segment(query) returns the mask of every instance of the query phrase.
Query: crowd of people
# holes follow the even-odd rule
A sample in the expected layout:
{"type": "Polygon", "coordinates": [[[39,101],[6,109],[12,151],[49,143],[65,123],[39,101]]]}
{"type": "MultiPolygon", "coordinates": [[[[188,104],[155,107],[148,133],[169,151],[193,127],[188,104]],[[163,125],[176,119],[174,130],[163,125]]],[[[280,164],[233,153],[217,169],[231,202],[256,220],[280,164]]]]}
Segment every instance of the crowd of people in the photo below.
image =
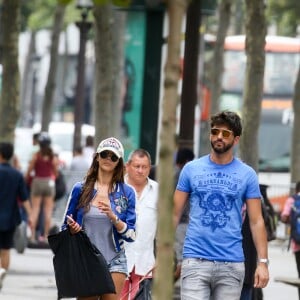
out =
{"type": "MultiPolygon", "coordinates": [[[[196,159],[192,149],[178,148],[174,164],[174,225],[176,229],[174,248],[174,281],[180,280],[181,299],[253,300],[253,289],[265,287],[269,282],[267,237],[261,207],[261,193],[257,175],[253,169],[234,156],[234,147],[238,144],[242,131],[241,119],[236,113],[225,111],[212,116],[210,134],[211,150],[209,154],[196,159]],[[249,270],[249,258],[246,254],[245,241],[251,243],[253,251],[249,270]]],[[[105,258],[115,286],[115,294],[94,295],[93,297],[81,297],[77,299],[132,300],[136,299],[142,282],[151,282],[155,275],[157,219],[158,215],[157,204],[159,200],[159,183],[154,176],[150,154],[144,149],[134,149],[125,161],[123,144],[116,138],[111,137],[101,141],[95,149],[93,139],[89,137],[85,146],[75,149],[70,171],[84,171],[86,175],[73,185],[69,195],[61,230],[69,229],[72,235],[84,230],[91,241],[101,252],[105,258]]],[[[3,206],[16,214],[22,203],[28,215],[28,223],[31,228],[31,242],[46,241],[49,233],[54,203],[55,186],[54,181],[59,169],[59,160],[51,148],[51,139],[45,134],[41,134],[37,137],[39,147],[34,151],[25,177],[8,163],[14,155],[10,144],[0,144],[0,184],[10,179],[15,189],[8,191],[0,190],[0,199],[8,198],[4,205],[0,200],[0,289],[9,264],[9,249],[13,247],[12,236],[19,221],[18,217],[11,222],[4,222],[3,206]],[[25,182],[30,185],[29,194],[25,182]],[[42,209],[42,221],[38,218],[42,209]],[[10,224],[9,229],[2,224],[10,224]],[[38,225],[42,228],[38,235],[38,225]]],[[[282,215],[282,219],[287,218],[291,207],[291,202],[282,215]]],[[[298,263],[298,248],[293,245],[298,263]]]]}

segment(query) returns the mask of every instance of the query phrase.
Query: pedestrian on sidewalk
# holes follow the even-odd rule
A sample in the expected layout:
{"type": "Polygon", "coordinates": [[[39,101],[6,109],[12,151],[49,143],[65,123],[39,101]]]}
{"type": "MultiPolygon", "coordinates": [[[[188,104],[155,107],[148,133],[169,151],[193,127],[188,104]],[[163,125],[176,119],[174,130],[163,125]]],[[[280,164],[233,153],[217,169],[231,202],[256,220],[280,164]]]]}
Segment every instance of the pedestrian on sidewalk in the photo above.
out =
{"type": "Polygon", "coordinates": [[[89,160],[88,161],[84,155],[83,156],[83,151],[81,146],[77,146],[74,150],[73,153],[73,157],[70,166],[70,171],[80,172],[84,171],[85,173],[89,168],[91,164],[89,160]]]}
{"type": "MultiPolygon", "coordinates": [[[[109,294],[101,295],[101,300],[119,300],[121,292],[126,278],[128,274],[126,257],[124,247],[124,242],[133,242],[135,239],[135,224],[136,220],[135,205],[135,193],[133,188],[124,183],[124,150],[120,141],[113,137],[111,137],[100,142],[90,167],[83,181],[79,182],[74,185],[69,198],[63,225],[62,229],[69,228],[73,235],[83,229],[94,245],[98,248],[105,258],[115,286],[116,294],[109,294]]],[[[84,298],[77,298],[80,300],[86,299],[91,300],[99,299],[99,295],[94,297],[84,298]]]]}
{"type": "Polygon", "coordinates": [[[86,138],[84,147],[82,149],[82,154],[85,160],[87,161],[88,165],[91,165],[95,153],[94,142],[94,137],[90,135],[89,134],[86,138]]]}
{"type": "MultiPolygon", "coordinates": [[[[157,227],[157,213],[158,191],[158,183],[155,181],[149,178],[149,175],[151,167],[151,156],[145,149],[136,149],[130,153],[126,165],[126,169],[125,182],[134,188],[136,195],[136,206],[137,220],[136,225],[137,235],[135,243],[125,243],[125,249],[129,274],[124,286],[121,297],[122,300],[133,300],[140,287],[139,281],[143,280],[151,280],[153,276],[153,270],[155,263],[155,242],[157,227]]],[[[151,284],[146,286],[151,288],[151,284]]]]}
{"type": "Polygon", "coordinates": [[[181,300],[200,299],[229,300],[240,300],[245,271],[241,229],[242,225],[242,205],[246,203],[250,224],[251,231],[258,256],[258,261],[255,273],[254,287],[264,288],[269,282],[267,236],[261,209],[261,195],[258,182],[258,177],[253,169],[234,156],[234,148],[238,143],[243,130],[240,117],[234,112],[224,111],[211,116],[211,128],[210,133],[211,153],[187,163],[182,169],[174,196],[174,221],[177,226],[186,201],[190,202],[189,222],[183,249],[183,259],[181,273],[181,300]]]}
{"type": "Polygon", "coordinates": [[[11,143],[2,142],[0,145],[0,187],[1,185],[0,194],[0,291],[2,287],[4,278],[10,264],[10,250],[13,246],[13,238],[16,228],[21,222],[21,217],[19,203],[21,203],[26,210],[28,223],[31,227],[32,222],[31,209],[30,203],[28,197],[27,189],[24,178],[21,172],[17,170],[9,164],[9,162],[13,156],[14,149],[11,143]]]}
{"type": "Polygon", "coordinates": [[[58,174],[59,161],[51,146],[51,138],[47,132],[41,132],[38,138],[39,144],[39,149],[33,156],[29,164],[28,169],[26,174],[27,182],[30,182],[29,178],[33,177],[30,189],[30,195],[32,206],[32,216],[33,220],[31,237],[29,242],[34,245],[39,241],[46,244],[51,226],[53,211],[55,203],[55,180],[58,174]],[[44,223],[42,226],[43,231],[38,237],[37,234],[38,223],[41,207],[43,210],[43,217],[44,223]]]}
{"type": "MultiPolygon", "coordinates": [[[[289,224],[291,220],[290,219],[291,212],[293,208],[295,200],[295,198],[300,196],[300,182],[299,180],[296,184],[295,190],[295,194],[287,198],[285,202],[283,210],[281,214],[281,221],[286,224],[289,224]]],[[[299,279],[300,277],[300,244],[295,242],[295,240],[291,238],[290,242],[291,244],[291,248],[294,254],[297,268],[298,276],[299,279]]],[[[298,288],[298,292],[299,298],[300,300],[300,288],[298,288]]]]}

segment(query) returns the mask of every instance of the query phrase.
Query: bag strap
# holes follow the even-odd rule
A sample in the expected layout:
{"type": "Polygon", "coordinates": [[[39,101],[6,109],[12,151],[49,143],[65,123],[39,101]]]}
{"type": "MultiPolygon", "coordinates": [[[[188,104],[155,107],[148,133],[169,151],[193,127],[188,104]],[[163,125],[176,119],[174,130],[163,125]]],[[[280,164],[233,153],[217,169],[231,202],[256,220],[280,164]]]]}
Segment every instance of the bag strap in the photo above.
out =
{"type": "Polygon", "coordinates": [[[130,288],[128,292],[120,298],[120,300],[124,300],[127,299],[128,295],[131,293],[134,288],[138,288],[140,284],[144,281],[155,268],[155,266],[153,266],[139,281],[135,286],[130,288]]]}

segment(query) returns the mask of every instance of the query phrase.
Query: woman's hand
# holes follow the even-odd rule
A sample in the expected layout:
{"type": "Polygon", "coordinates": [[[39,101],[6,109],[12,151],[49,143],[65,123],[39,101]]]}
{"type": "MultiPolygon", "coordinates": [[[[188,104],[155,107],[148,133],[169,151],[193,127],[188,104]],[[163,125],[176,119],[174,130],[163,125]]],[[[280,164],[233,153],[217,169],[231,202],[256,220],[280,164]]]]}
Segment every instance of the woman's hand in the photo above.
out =
{"type": "Polygon", "coordinates": [[[67,218],[67,223],[69,227],[71,234],[75,234],[82,230],[81,226],[72,218],[72,215],[68,215],[66,216],[67,218]]]}
{"type": "Polygon", "coordinates": [[[116,217],[114,213],[112,212],[110,204],[103,201],[100,201],[99,204],[99,208],[102,212],[106,214],[108,218],[111,218],[109,219],[114,220],[116,217]]]}

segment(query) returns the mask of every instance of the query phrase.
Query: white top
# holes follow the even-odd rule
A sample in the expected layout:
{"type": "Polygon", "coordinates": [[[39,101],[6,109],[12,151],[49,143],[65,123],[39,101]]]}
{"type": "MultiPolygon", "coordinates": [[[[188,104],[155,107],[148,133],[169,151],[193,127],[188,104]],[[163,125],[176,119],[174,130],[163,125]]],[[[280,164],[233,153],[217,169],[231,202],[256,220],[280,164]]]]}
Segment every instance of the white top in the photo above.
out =
{"type": "MultiPolygon", "coordinates": [[[[130,273],[135,266],[135,273],[142,276],[146,275],[153,267],[155,263],[154,250],[154,241],[156,236],[157,224],[157,213],[158,191],[158,183],[148,177],[148,184],[145,186],[139,199],[136,193],[136,240],[132,243],[125,243],[125,251],[127,259],[128,272],[130,273]]],[[[125,177],[125,181],[127,184],[127,174],[125,177]]]]}
{"type": "Polygon", "coordinates": [[[90,146],[85,146],[84,148],[83,146],[82,153],[84,157],[87,161],[89,165],[90,166],[92,162],[93,158],[93,156],[95,152],[94,148],[90,146]]]}
{"type": "Polygon", "coordinates": [[[77,156],[74,156],[71,162],[70,169],[70,170],[75,171],[87,171],[89,169],[90,165],[89,161],[83,156],[81,155],[77,156]]]}

